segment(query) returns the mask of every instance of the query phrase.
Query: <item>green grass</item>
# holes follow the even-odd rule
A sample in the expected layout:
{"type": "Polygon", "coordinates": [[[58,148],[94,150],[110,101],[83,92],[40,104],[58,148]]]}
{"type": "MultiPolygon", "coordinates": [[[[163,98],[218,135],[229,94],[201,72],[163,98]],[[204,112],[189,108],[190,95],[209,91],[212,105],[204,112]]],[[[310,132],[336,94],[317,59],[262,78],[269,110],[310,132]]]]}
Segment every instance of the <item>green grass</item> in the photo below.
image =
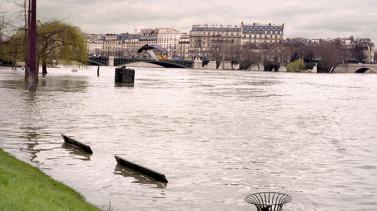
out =
{"type": "Polygon", "coordinates": [[[50,177],[43,173],[38,169],[11,156],[0,149],[0,211],[27,211],[31,210],[46,211],[74,211],[99,210],[99,209],[87,203],[82,196],[70,188],[54,180],[50,177]]]}

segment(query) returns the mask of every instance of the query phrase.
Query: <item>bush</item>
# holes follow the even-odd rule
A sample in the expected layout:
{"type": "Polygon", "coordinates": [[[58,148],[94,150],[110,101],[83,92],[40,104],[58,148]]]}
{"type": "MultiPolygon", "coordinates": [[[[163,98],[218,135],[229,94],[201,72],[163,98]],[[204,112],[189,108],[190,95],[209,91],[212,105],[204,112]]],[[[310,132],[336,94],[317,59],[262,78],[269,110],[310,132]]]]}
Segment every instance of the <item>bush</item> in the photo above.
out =
{"type": "Polygon", "coordinates": [[[305,64],[303,60],[302,59],[298,59],[300,60],[297,60],[288,64],[287,67],[287,71],[290,72],[303,72],[301,71],[305,70],[305,64]]]}

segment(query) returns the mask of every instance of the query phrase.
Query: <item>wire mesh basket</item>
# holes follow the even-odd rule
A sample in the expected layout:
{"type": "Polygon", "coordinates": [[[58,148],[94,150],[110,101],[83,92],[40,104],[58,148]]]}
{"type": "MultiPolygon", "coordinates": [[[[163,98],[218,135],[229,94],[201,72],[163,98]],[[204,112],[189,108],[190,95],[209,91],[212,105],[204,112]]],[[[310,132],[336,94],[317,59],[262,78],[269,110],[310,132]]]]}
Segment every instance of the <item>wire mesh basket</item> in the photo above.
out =
{"type": "Polygon", "coordinates": [[[258,211],[282,211],[283,205],[284,205],[292,201],[292,197],[288,195],[283,193],[273,192],[262,192],[260,193],[256,193],[249,195],[245,198],[245,201],[250,204],[252,204],[256,206],[258,211]]]}

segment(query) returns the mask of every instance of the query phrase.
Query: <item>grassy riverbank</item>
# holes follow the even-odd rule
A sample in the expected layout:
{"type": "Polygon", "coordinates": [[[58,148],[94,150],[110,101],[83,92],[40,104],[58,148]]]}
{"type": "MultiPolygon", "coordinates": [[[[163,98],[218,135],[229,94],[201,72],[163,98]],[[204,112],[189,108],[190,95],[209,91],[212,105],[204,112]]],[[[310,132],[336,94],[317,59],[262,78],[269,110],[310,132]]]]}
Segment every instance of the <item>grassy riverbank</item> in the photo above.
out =
{"type": "Polygon", "coordinates": [[[14,211],[43,210],[52,210],[56,211],[61,210],[100,210],[84,201],[82,196],[70,188],[54,180],[36,168],[30,165],[20,161],[11,156],[0,149],[0,210],[14,211]]]}

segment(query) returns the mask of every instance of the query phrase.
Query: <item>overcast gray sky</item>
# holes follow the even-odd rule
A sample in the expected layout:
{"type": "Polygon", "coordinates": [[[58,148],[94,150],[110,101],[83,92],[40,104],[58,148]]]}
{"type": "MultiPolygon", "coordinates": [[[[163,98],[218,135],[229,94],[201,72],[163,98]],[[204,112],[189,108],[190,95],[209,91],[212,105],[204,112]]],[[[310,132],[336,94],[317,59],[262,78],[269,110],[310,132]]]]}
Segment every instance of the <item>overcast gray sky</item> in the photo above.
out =
{"type": "MultiPolygon", "coordinates": [[[[193,24],[226,24],[239,25],[241,21],[248,23],[256,22],[265,23],[274,23],[278,24],[285,23],[286,27],[285,33],[287,37],[294,37],[301,36],[311,38],[343,37],[353,35],[359,37],[369,37],[377,42],[377,0],[262,0],[258,1],[254,0],[131,0],[38,0],[39,18],[43,20],[49,20],[54,18],[63,19],[80,27],[87,33],[111,33],[132,32],[136,29],[148,27],[174,27],[180,30],[188,32],[193,24]]],[[[11,10],[9,5],[2,9],[11,10]]],[[[0,0],[4,2],[13,0],[0,0]]]]}

